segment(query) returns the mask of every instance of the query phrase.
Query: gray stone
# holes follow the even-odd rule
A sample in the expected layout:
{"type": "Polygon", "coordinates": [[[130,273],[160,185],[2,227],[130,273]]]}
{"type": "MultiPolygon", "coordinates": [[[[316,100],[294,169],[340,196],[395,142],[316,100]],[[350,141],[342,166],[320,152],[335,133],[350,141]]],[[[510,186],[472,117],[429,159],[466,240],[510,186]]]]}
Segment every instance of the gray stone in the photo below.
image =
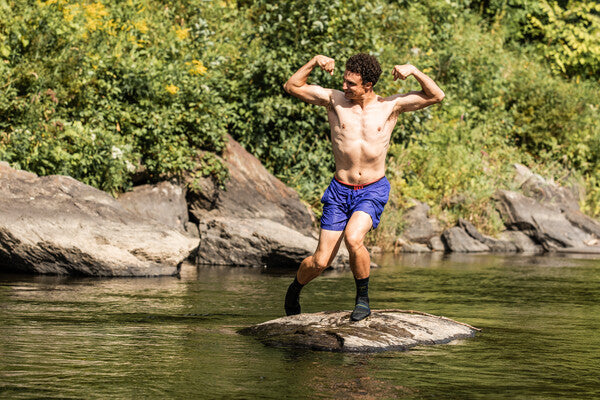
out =
{"type": "Polygon", "coordinates": [[[482,234],[477,230],[473,224],[468,221],[464,219],[460,218],[458,222],[458,226],[462,227],[471,237],[489,247],[489,250],[493,252],[517,252],[518,250],[515,244],[509,241],[501,240],[490,237],[482,234]]]}
{"type": "Polygon", "coordinates": [[[0,269],[34,273],[67,274],[95,276],[151,276],[176,274],[180,264],[196,250],[200,240],[186,237],[178,231],[152,220],[145,219],[126,209],[115,199],[106,193],[66,176],[51,176],[39,177],[34,174],[13,169],[6,163],[0,163],[0,269]]]}
{"type": "MultiPolygon", "coordinates": [[[[305,257],[313,254],[317,246],[317,240],[312,237],[304,235],[284,225],[266,218],[240,218],[216,217],[212,219],[203,221],[200,226],[201,245],[198,251],[198,264],[249,266],[259,266],[293,268],[297,268],[305,257]]],[[[346,248],[341,246],[338,254],[331,267],[338,268],[348,266],[349,258],[346,248]]]]}
{"type": "Polygon", "coordinates": [[[184,226],[186,234],[190,237],[195,238],[199,238],[200,234],[198,226],[194,223],[188,221],[184,226]]]}
{"type": "Polygon", "coordinates": [[[507,227],[511,230],[520,230],[535,238],[548,252],[558,247],[584,247],[586,242],[593,238],[589,234],[571,224],[557,205],[549,204],[543,204],[533,199],[512,191],[500,190],[496,193],[497,207],[507,227]]]}
{"type": "Polygon", "coordinates": [[[453,252],[464,252],[468,253],[481,252],[487,252],[491,250],[488,246],[473,238],[462,228],[458,226],[456,226],[446,230],[442,234],[442,239],[449,250],[453,252]]]}
{"type": "Polygon", "coordinates": [[[258,159],[249,153],[230,136],[222,160],[229,169],[230,177],[225,186],[225,190],[218,189],[210,179],[200,180],[201,189],[199,193],[188,193],[188,201],[190,212],[197,221],[219,217],[252,218],[268,219],[279,223],[306,235],[312,235],[314,231],[314,218],[305,205],[301,202],[298,194],[274,176],[268,172],[258,159]]]}
{"type": "Polygon", "coordinates": [[[241,330],[241,334],[254,335],[266,345],[306,348],[315,350],[345,352],[376,352],[394,350],[406,350],[418,345],[430,345],[448,343],[454,340],[473,337],[479,329],[446,318],[412,311],[394,310],[374,310],[370,316],[359,322],[350,322],[348,311],[314,313],[289,316],[269,321],[241,330]]]}
{"type": "MultiPolygon", "coordinates": [[[[209,195],[215,201],[202,200],[195,194],[187,194],[191,214],[198,220],[201,242],[197,259],[198,264],[217,265],[237,265],[297,268],[303,259],[316,251],[319,236],[315,233],[313,215],[299,199],[298,194],[269,173],[256,158],[246,151],[231,137],[222,158],[230,170],[230,178],[226,185],[226,190],[217,190],[217,194],[209,195]]],[[[332,263],[332,268],[340,268],[349,266],[349,258],[347,250],[342,243],[338,255],[332,263]]],[[[372,262],[372,267],[378,266],[372,262]]]]}
{"type": "Polygon", "coordinates": [[[575,193],[567,188],[559,186],[551,180],[545,180],[542,176],[533,173],[526,167],[520,164],[514,164],[517,174],[516,180],[520,185],[524,195],[534,199],[543,204],[558,207],[561,211],[574,210],[579,210],[578,197],[575,193]]]}
{"type": "Polygon", "coordinates": [[[430,238],[429,242],[429,246],[432,251],[437,252],[446,252],[447,250],[445,245],[441,237],[442,236],[437,235],[430,238]]]}
{"type": "Polygon", "coordinates": [[[119,203],[126,209],[132,211],[145,218],[152,219],[160,223],[175,229],[185,232],[185,227],[188,222],[188,210],[186,200],[186,192],[184,186],[171,182],[159,182],[161,183],[150,185],[142,185],[134,187],[132,191],[121,194],[118,198],[119,203]]]}
{"type": "Polygon", "coordinates": [[[544,252],[544,247],[524,233],[520,231],[504,231],[499,235],[502,240],[512,242],[516,248],[518,252],[527,253],[540,253],[544,252]]]}
{"type": "Polygon", "coordinates": [[[412,199],[414,205],[406,211],[403,216],[403,220],[406,227],[402,233],[402,237],[409,242],[416,243],[427,244],[430,238],[441,233],[442,229],[437,219],[428,217],[428,213],[430,208],[427,204],[412,199]]]}
{"type": "Polygon", "coordinates": [[[578,210],[570,210],[565,212],[565,216],[570,223],[587,233],[595,236],[595,238],[600,238],[600,223],[584,214],[578,210]]]}
{"type": "Polygon", "coordinates": [[[431,249],[425,245],[418,243],[414,243],[408,242],[399,237],[395,244],[395,252],[410,253],[426,253],[431,252],[431,249]]]}

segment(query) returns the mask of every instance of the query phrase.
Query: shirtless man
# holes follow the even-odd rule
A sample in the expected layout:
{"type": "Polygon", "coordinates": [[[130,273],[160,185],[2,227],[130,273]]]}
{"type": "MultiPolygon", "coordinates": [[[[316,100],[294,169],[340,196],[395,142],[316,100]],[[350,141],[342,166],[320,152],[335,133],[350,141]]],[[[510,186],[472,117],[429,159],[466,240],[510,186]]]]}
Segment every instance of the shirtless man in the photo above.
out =
{"type": "Polygon", "coordinates": [[[376,57],[361,53],[348,58],[343,79],[343,91],[307,84],[308,77],[316,66],[333,75],[334,59],[321,55],[317,55],[290,77],[284,86],[285,91],[308,103],[326,107],[331,131],[331,139],[336,168],[334,178],[322,197],[323,209],[319,242],[315,253],[302,261],[293,284],[289,286],[285,300],[285,309],[287,316],[301,313],[299,298],[301,288],[316,277],[333,262],[343,238],[349,252],[351,269],[356,283],[355,307],[351,315],[351,320],[358,321],[370,315],[368,292],[368,284],[370,272],[370,256],[363,242],[368,231],[377,227],[381,213],[388,200],[390,185],[385,176],[385,161],[393,129],[400,113],[418,110],[443,100],[445,94],[429,77],[412,65],[396,65],[392,72],[395,80],[414,76],[421,86],[422,90],[382,98],[374,93],[373,88],[382,72],[376,57]]]}

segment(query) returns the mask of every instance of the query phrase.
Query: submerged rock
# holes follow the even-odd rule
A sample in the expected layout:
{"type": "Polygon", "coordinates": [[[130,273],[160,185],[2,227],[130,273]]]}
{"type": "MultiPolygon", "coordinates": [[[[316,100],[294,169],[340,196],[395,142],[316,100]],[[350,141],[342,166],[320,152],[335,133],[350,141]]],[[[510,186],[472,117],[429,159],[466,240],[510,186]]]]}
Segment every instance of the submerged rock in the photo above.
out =
{"type": "Polygon", "coordinates": [[[349,321],[350,312],[346,311],[312,313],[283,317],[240,330],[242,334],[253,335],[267,345],[296,347],[317,350],[343,352],[376,352],[392,350],[406,350],[418,345],[430,345],[448,343],[454,340],[473,337],[479,329],[444,317],[414,311],[392,310],[374,310],[368,318],[358,322],[349,321]]]}

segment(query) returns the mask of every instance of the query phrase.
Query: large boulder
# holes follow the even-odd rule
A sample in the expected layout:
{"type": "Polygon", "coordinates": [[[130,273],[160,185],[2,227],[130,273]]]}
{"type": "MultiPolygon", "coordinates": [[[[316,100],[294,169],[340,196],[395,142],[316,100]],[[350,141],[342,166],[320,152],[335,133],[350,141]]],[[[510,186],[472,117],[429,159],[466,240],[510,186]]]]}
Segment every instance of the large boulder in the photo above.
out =
{"type": "Polygon", "coordinates": [[[570,210],[579,210],[578,191],[574,191],[568,188],[560,186],[552,180],[547,180],[538,174],[533,173],[528,167],[518,164],[514,164],[516,173],[515,180],[520,185],[522,193],[526,196],[536,200],[542,204],[546,204],[557,208],[564,212],[570,210]]]}
{"type": "Polygon", "coordinates": [[[268,219],[274,221],[297,231],[305,235],[314,235],[313,215],[301,201],[297,192],[287,186],[268,171],[257,158],[248,152],[230,136],[223,156],[223,160],[229,170],[229,178],[225,185],[225,190],[221,190],[209,179],[201,180],[198,184],[200,190],[188,194],[188,202],[191,214],[199,221],[217,217],[255,218],[268,219]]]}
{"type": "Polygon", "coordinates": [[[590,234],[575,226],[569,221],[559,206],[550,202],[543,204],[533,198],[527,197],[520,193],[504,190],[500,190],[496,193],[497,207],[508,229],[522,231],[534,238],[548,251],[561,247],[580,248],[586,247],[593,238],[590,234]]]}
{"type": "Polygon", "coordinates": [[[446,230],[442,234],[442,238],[448,250],[453,252],[466,253],[488,252],[491,248],[470,236],[464,229],[459,226],[456,226],[446,230]]]}
{"type": "Polygon", "coordinates": [[[589,234],[594,236],[595,238],[600,239],[600,223],[584,214],[578,210],[569,210],[565,212],[565,216],[568,221],[576,227],[589,234]]]}
{"type": "Polygon", "coordinates": [[[134,187],[131,191],[121,194],[117,199],[122,206],[128,210],[132,211],[147,219],[151,219],[185,233],[189,226],[188,209],[186,199],[186,190],[184,186],[174,182],[165,181],[155,184],[146,184],[134,187]]]}
{"type": "Polygon", "coordinates": [[[413,205],[403,214],[403,221],[406,227],[402,233],[402,238],[409,243],[413,243],[428,244],[430,239],[434,236],[439,235],[442,231],[441,227],[437,219],[428,216],[430,207],[425,203],[414,200],[412,200],[413,205]]]}
{"type": "MultiPolygon", "coordinates": [[[[200,229],[202,238],[201,245],[198,251],[198,264],[246,266],[260,266],[290,268],[297,268],[303,259],[313,253],[317,246],[317,240],[310,236],[306,236],[284,225],[265,218],[240,218],[216,217],[201,222],[200,229]]],[[[333,269],[347,266],[349,262],[347,250],[342,247],[332,265],[333,269]]]]}
{"type": "Polygon", "coordinates": [[[526,234],[520,231],[507,231],[500,232],[499,238],[504,241],[512,243],[516,248],[516,252],[527,253],[543,253],[545,250],[543,246],[526,234]]]}
{"type": "Polygon", "coordinates": [[[518,252],[518,247],[514,243],[508,240],[504,240],[498,239],[482,234],[477,230],[473,224],[468,221],[464,219],[460,218],[458,221],[458,225],[470,236],[474,239],[482,243],[488,247],[490,251],[495,252],[518,252]]]}
{"type": "Polygon", "coordinates": [[[293,315],[269,321],[241,330],[241,334],[254,335],[266,345],[297,347],[318,350],[342,352],[377,352],[389,350],[406,350],[418,345],[429,345],[447,343],[457,339],[473,337],[478,329],[446,318],[412,311],[392,310],[372,311],[372,315],[359,322],[350,321],[350,312],[344,311],[293,315]]]}
{"type": "Polygon", "coordinates": [[[0,269],[24,272],[97,276],[145,276],[172,275],[178,273],[178,266],[196,250],[200,240],[187,237],[176,230],[152,220],[145,219],[126,209],[110,195],[66,176],[51,176],[39,177],[34,174],[13,169],[6,163],[0,163],[0,269]]]}

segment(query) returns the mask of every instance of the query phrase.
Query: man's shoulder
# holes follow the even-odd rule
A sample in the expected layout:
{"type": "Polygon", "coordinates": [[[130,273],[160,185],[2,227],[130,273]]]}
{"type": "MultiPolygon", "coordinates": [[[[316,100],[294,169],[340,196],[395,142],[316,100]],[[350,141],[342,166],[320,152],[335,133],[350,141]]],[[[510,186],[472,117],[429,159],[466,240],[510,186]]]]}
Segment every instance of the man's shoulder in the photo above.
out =
{"type": "Polygon", "coordinates": [[[328,89],[331,90],[332,96],[332,98],[337,99],[345,98],[344,97],[344,92],[336,89],[328,89]]]}
{"type": "Polygon", "coordinates": [[[348,101],[345,97],[344,92],[336,89],[329,89],[331,92],[331,101],[330,106],[341,105],[339,104],[343,104],[348,101]]]}

